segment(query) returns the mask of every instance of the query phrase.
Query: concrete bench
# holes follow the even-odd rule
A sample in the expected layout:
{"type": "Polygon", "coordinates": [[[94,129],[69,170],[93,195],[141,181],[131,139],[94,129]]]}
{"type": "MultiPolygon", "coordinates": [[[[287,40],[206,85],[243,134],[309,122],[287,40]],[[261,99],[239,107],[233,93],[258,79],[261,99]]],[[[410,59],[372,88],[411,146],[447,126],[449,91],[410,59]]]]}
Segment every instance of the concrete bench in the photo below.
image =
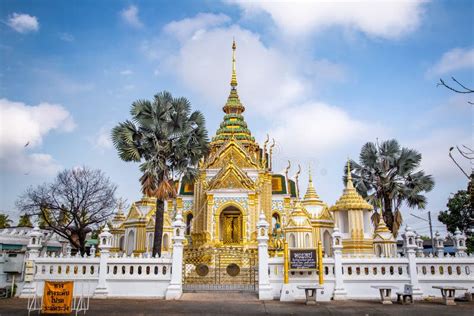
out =
{"type": "Polygon", "coordinates": [[[441,291],[442,298],[443,300],[442,301],[444,305],[457,305],[454,301],[455,297],[455,292],[458,291],[465,291],[469,290],[466,288],[455,286],[433,286],[433,288],[442,290],[441,291]]]}
{"type": "Polygon", "coordinates": [[[413,304],[414,303],[413,296],[413,290],[412,285],[405,284],[403,292],[396,292],[397,296],[397,302],[400,303],[404,305],[408,303],[407,300],[408,297],[409,299],[409,304],[413,304]]]}
{"type": "Polygon", "coordinates": [[[302,286],[297,286],[298,289],[302,289],[305,290],[306,304],[306,305],[317,304],[317,290],[323,290],[324,288],[323,286],[315,285],[300,285],[302,286]]]}
{"type": "Polygon", "coordinates": [[[391,290],[397,290],[398,288],[394,286],[384,285],[379,285],[375,286],[371,286],[371,287],[379,290],[380,294],[380,299],[382,304],[392,304],[391,297],[391,290]]]}

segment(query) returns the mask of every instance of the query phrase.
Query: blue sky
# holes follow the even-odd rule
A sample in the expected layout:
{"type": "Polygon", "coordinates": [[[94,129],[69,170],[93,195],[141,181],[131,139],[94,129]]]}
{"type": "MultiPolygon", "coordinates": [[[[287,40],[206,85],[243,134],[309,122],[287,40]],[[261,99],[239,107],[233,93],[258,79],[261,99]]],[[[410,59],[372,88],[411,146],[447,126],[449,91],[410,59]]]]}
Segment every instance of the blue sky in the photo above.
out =
{"type": "MultiPolygon", "coordinates": [[[[251,130],[261,144],[267,132],[276,140],[275,170],[284,169],[287,159],[302,166],[301,188],[306,189],[307,165],[312,164],[317,193],[329,204],[333,204],[342,192],[342,168],[347,157],[356,158],[364,142],[397,138],[403,146],[415,148],[423,154],[422,169],[434,176],[437,186],[428,195],[428,210],[435,212],[444,209],[449,194],[466,187],[466,180],[449,159],[447,150],[453,145],[472,145],[472,111],[465,97],[435,86],[440,77],[448,79],[452,76],[472,86],[474,61],[472,1],[454,1],[333,1],[308,3],[217,1],[188,2],[152,1],[3,1],[0,7],[0,132],[0,209],[16,219],[15,199],[29,186],[52,180],[58,170],[83,165],[104,170],[119,187],[118,194],[131,202],[140,198],[138,165],[120,161],[110,142],[109,135],[111,127],[127,118],[131,102],[141,98],[150,98],[159,91],[168,90],[177,96],[186,96],[195,108],[205,113],[210,134],[214,134],[223,116],[221,109],[229,90],[232,37],[237,41],[237,71],[240,97],[247,109],[245,116],[251,130]]],[[[404,209],[405,220],[421,233],[428,234],[427,226],[411,217],[409,209],[404,209]]],[[[426,211],[415,211],[419,215],[426,215],[426,211]]]]}

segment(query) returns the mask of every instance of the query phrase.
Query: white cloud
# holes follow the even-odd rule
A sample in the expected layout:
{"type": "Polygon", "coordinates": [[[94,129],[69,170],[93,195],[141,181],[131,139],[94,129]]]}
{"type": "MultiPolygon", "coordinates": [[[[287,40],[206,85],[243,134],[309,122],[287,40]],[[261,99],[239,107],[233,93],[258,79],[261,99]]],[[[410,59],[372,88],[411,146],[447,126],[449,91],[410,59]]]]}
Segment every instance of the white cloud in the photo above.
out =
{"type": "Polygon", "coordinates": [[[113,147],[113,144],[111,138],[111,128],[104,126],[99,131],[96,135],[93,141],[96,148],[103,150],[109,149],[113,147]]]}
{"type": "Polygon", "coordinates": [[[124,22],[135,28],[142,28],[143,24],[138,16],[138,11],[139,13],[138,7],[134,5],[130,5],[128,8],[124,9],[120,12],[120,15],[124,22]]]}
{"type": "Polygon", "coordinates": [[[444,53],[440,60],[433,65],[427,72],[427,75],[430,76],[448,74],[458,70],[474,68],[474,48],[468,49],[459,48],[455,48],[445,53],[444,53]]]}
{"type": "Polygon", "coordinates": [[[50,132],[54,130],[69,132],[75,128],[75,124],[70,114],[65,108],[60,105],[45,103],[41,103],[36,106],[30,106],[20,102],[15,102],[5,99],[0,99],[0,116],[1,120],[0,131],[0,168],[8,170],[48,174],[57,171],[59,167],[50,155],[42,153],[27,153],[32,149],[41,145],[44,137],[50,132]]]}
{"type": "Polygon", "coordinates": [[[313,156],[317,153],[321,154],[330,150],[347,147],[350,144],[363,142],[378,136],[379,138],[384,133],[383,129],[372,122],[365,122],[354,119],[345,111],[342,108],[319,102],[313,102],[294,107],[284,109],[275,115],[269,133],[273,137],[280,143],[281,150],[298,157],[308,157],[313,156]]]}
{"type": "Polygon", "coordinates": [[[398,38],[411,32],[416,29],[420,22],[423,11],[423,5],[427,0],[401,0],[397,1],[389,0],[375,0],[315,1],[296,0],[292,1],[266,1],[252,2],[241,0],[230,0],[227,2],[237,4],[242,8],[246,17],[251,18],[260,18],[259,13],[267,13],[283,33],[292,36],[299,36],[322,31],[330,27],[340,27],[357,30],[372,36],[391,39],[398,38]]]}
{"type": "MultiPolygon", "coordinates": [[[[417,149],[422,155],[422,168],[429,174],[433,174],[437,183],[446,183],[463,177],[461,172],[448,155],[450,147],[458,145],[458,146],[465,145],[473,149],[473,140],[469,130],[464,131],[457,128],[440,128],[433,131],[427,136],[422,138],[412,139],[407,143],[408,147],[417,149]]],[[[462,166],[465,171],[470,172],[471,168],[468,160],[463,158],[455,151],[453,154],[458,162],[462,166]]]]}
{"type": "Polygon", "coordinates": [[[14,13],[8,17],[8,19],[7,24],[16,31],[20,33],[26,33],[39,30],[39,23],[37,17],[26,14],[22,14],[14,13]]]}
{"type": "Polygon", "coordinates": [[[178,21],[173,21],[167,24],[164,29],[165,32],[172,35],[176,37],[180,40],[186,40],[194,35],[197,31],[206,29],[211,27],[215,27],[230,22],[230,18],[223,14],[198,13],[196,17],[183,19],[178,21]]]}
{"type": "Polygon", "coordinates": [[[58,34],[60,39],[63,41],[68,42],[72,42],[76,39],[75,38],[72,34],[64,32],[62,32],[58,34]]]}
{"type": "MultiPolygon", "coordinates": [[[[288,59],[275,48],[265,46],[261,41],[258,35],[234,25],[226,27],[214,27],[218,21],[226,21],[218,15],[214,20],[208,15],[201,14],[195,17],[196,21],[187,18],[185,23],[177,22],[172,22],[172,27],[166,25],[165,30],[174,29],[170,35],[179,41],[179,47],[175,51],[174,57],[166,59],[161,69],[175,75],[188,87],[198,93],[211,103],[218,104],[223,103],[228,94],[231,75],[231,52],[232,38],[235,37],[237,44],[236,58],[237,62],[237,76],[240,83],[238,87],[239,93],[245,106],[252,112],[266,113],[277,110],[299,98],[309,87],[305,80],[297,75],[292,61],[288,59]],[[183,34],[189,35],[185,38],[183,34]]],[[[155,54],[161,54],[158,45],[149,45],[148,50],[155,54]]]]}
{"type": "Polygon", "coordinates": [[[133,71],[129,70],[130,69],[127,69],[120,71],[120,74],[126,76],[133,74],[133,71]]]}

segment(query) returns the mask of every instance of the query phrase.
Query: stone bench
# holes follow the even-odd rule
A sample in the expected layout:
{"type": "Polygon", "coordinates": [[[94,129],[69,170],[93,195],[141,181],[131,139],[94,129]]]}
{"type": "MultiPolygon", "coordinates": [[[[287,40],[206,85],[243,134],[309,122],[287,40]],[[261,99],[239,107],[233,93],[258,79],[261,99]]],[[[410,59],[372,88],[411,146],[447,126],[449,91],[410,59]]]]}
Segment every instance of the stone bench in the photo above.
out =
{"type": "Polygon", "coordinates": [[[317,290],[323,290],[324,288],[323,286],[315,285],[300,285],[302,286],[297,286],[298,289],[301,289],[305,290],[306,305],[312,305],[317,304],[317,290]]]}
{"type": "Polygon", "coordinates": [[[404,305],[408,303],[407,300],[408,297],[409,299],[409,304],[413,304],[414,303],[413,296],[413,290],[412,285],[410,285],[406,284],[404,287],[404,291],[402,292],[396,292],[397,296],[397,302],[402,304],[404,305]]]}

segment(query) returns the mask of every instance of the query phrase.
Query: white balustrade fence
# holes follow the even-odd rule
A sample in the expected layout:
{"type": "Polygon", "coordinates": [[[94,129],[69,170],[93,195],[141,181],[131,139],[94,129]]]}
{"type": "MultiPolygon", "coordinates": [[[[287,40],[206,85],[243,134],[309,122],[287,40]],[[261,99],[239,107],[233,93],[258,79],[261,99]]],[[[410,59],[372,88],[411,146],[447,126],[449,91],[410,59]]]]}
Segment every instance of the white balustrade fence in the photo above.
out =
{"type": "MultiPolygon", "coordinates": [[[[358,258],[345,257],[340,258],[342,265],[342,282],[347,293],[346,298],[351,299],[378,299],[379,295],[378,290],[370,287],[374,285],[387,285],[396,286],[401,290],[405,284],[411,284],[416,277],[422,295],[418,299],[429,296],[440,297],[440,291],[431,287],[437,285],[454,285],[466,288],[471,291],[474,286],[474,256],[454,257],[456,256],[444,257],[413,257],[416,267],[417,275],[412,278],[409,273],[409,257],[387,258],[372,257],[358,258]]],[[[268,272],[273,298],[279,298],[283,283],[283,257],[269,258],[268,272]]],[[[296,289],[297,285],[313,285],[319,282],[316,272],[306,271],[289,271],[289,282],[295,292],[294,295],[296,299],[304,299],[304,291],[296,289]]],[[[320,297],[323,301],[332,299],[336,275],[335,270],[334,258],[323,258],[324,292],[320,297]]]]}
{"type": "MultiPolygon", "coordinates": [[[[166,290],[171,280],[172,266],[172,258],[114,257],[108,257],[106,265],[107,269],[105,278],[108,289],[108,293],[107,297],[119,297],[123,296],[132,297],[156,297],[161,298],[165,297],[166,290]]],[[[34,259],[34,280],[37,284],[36,291],[39,296],[43,290],[44,281],[75,281],[75,291],[84,291],[84,295],[93,296],[99,280],[100,270],[100,257],[39,257],[34,259]]]]}

